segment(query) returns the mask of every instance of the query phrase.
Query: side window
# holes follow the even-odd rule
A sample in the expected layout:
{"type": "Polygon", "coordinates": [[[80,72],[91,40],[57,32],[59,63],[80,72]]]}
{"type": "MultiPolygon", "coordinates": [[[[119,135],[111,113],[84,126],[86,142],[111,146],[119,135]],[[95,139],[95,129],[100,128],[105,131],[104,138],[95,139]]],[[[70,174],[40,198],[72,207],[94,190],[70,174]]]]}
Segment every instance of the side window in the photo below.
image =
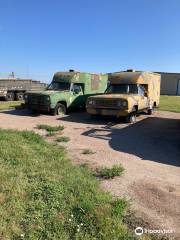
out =
{"type": "Polygon", "coordinates": [[[144,96],[145,95],[145,91],[144,87],[140,85],[138,89],[138,91],[139,95],[144,96]]]}
{"type": "Polygon", "coordinates": [[[77,93],[82,91],[81,86],[76,84],[73,84],[72,89],[71,87],[71,91],[76,92],[77,92],[77,93]]]}

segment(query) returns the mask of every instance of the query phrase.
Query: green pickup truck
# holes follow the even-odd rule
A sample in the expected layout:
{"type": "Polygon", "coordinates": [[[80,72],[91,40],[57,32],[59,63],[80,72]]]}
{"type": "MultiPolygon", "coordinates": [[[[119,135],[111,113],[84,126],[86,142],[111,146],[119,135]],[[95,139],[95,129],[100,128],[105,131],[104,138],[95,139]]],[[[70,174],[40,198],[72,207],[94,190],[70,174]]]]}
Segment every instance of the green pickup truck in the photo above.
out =
{"type": "Polygon", "coordinates": [[[70,108],[78,108],[85,107],[87,98],[92,95],[104,93],[107,86],[108,76],[107,74],[95,74],[80,72],[76,72],[71,70],[68,72],[59,72],[55,73],[52,81],[45,91],[35,92],[29,92],[25,94],[25,104],[27,108],[35,112],[49,112],[54,115],[66,114],[67,110],[70,108]]]}

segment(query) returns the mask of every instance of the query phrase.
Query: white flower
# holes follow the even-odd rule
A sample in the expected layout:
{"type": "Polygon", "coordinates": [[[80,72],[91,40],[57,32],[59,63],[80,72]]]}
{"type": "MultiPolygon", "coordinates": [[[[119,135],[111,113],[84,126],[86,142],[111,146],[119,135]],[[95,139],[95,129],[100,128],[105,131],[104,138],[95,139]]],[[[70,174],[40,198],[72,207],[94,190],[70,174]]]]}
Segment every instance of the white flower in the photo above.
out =
{"type": "Polygon", "coordinates": [[[81,230],[78,228],[77,231],[78,232],[81,230]]]}
{"type": "Polygon", "coordinates": [[[71,222],[71,218],[70,217],[69,222],[71,222]]]}
{"type": "Polygon", "coordinates": [[[83,226],[83,223],[79,224],[82,226],[83,226]]]}
{"type": "Polygon", "coordinates": [[[74,216],[72,213],[71,215],[72,219],[74,216]]]}

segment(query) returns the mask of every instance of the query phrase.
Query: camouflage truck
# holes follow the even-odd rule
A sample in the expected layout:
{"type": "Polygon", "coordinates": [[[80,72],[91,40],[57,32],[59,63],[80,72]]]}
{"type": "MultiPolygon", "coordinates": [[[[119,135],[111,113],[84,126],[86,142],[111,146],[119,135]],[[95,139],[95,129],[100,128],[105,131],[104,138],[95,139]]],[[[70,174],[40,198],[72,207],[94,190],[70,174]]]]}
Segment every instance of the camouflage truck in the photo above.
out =
{"type": "Polygon", "coordinates": [[[36,91],[45,89],[47,86],[47,85],[38,81],[30,80],[28,79],[26,80],[14,78],[0,78],[0,98],[2,98],[6,100],[7,101],[19,100],[23,100],[24,98],[24,93],[27,91],[33,90],[36,91]]]}
{"type": "Polygon", "coordinates": [[[37,92],[30,92],[25,95],[25,101],[27,108],[35,112],[48,112],[54,115],[58,115],[66,113],[68,109],[73,108],[77,108],[84,107],[85,109],[85,104],[88,96],[99,94],[104,92],[107,86],[108,74],[93,74],[81,72],[76,72],[71,70],[68,72],[59,72],[55,73],[52,81],[45,91],[37,92]]]}
{"type": "Polygon", "coordinates": [[[109,79],[108,77],[109,85],[105,92],[105,94],[88,98],[86,107],[89,114],[94,115],[106,115],[119,117],[123,116],[126,117],[127,122],[136,122],[136,114],[143,111],[147,111],[149,115],[152,114],[155,106],[156,108],[159,104],[160,92],[160,85],[161,75],[155,73],[149,72],[136,71],[128,70],[128,71],[116,73],[109,74],[109,79]]]}

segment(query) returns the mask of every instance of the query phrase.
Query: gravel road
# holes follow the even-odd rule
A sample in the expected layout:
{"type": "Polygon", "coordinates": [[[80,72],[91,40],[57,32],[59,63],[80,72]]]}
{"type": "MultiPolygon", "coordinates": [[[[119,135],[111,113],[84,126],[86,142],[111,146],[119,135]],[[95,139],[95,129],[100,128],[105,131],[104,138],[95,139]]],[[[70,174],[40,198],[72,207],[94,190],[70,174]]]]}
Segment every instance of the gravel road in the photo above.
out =
{"type": "Polygon", "coordinates": [[[105,180],[101,181],[102,188],[111,192],[114,196],[123,197],[131,200],[131,208],[135,211],[137,216],[139,216],[149,223],[153,229],[165,229],[174,230],[172,235],[180,239],[180,113],[160,112],[156,112],[153,116],[143,115],[139,116],[136,124],[127,124],[111,119],[91,119],[85,112],[74,112],[62,117],[57,116],[41,115],[36,116],[25,110],[12,110],[10,111],[4,111],[0,113],[0,127],[23,130],[33,130],[45,135],[44,131],[35,129],[36,125],[41,123],[52,125],[57,125],[61,124],[65,126],[64,135],[70,137],[70,141],[64,144],[67,148],[69,155],[74,162],[80,164],[85,163],[94,168],[102,166],[110,166],[121,163],[125,169],[124,175],[111,180],[105,180]],[[85,155],[81,152],[87,148],[92,150],[96,153],[89,155],[85,155]]]}

